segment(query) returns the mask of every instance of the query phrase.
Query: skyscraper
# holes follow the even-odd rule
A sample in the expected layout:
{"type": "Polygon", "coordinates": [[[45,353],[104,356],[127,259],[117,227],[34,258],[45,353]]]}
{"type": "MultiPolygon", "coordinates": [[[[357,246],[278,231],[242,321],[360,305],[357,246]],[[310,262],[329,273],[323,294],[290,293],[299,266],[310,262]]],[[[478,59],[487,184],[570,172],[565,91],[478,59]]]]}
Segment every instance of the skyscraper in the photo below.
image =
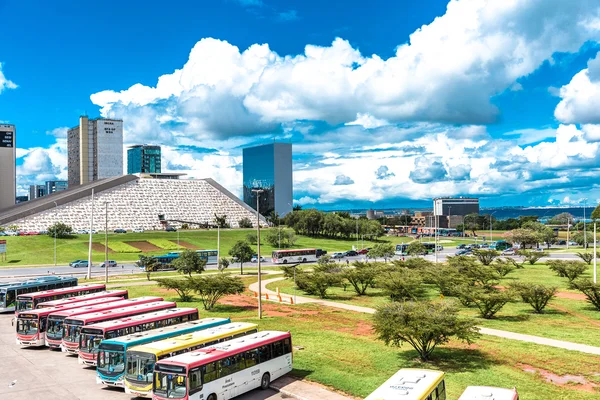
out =
{"type": "Polygon", "coordinates": [[[161,173],[161,147],[152,145],[133,145],[135,146],[130,146],[127,152],[127,174],[146,173],[161,173]]]}
{"type": "Polygon", "coordinates": [[[66,190],[68,187],[68,182],[66,181],[46,181],[45,184],[45,194],[48,195],[59,191],[66,190]]]}
{"type": "Polygon", "coordinates": [[[81,116],[79,125],[68,130],[68,183],[70,187],[88,183],[100,179],[123,175],[123,121],[101,118],[89,120],[87,116],[81,116]]]}
{"type": "Polygon", "coordinates": [[[16,191],[16,129],[15,125],[5,124],[0,124],[0,210],[15,205],[16,191]]]}
{"type": "Polygon", "coordinates": [[[272,143],[243,149],[243,198],[245,203],[256,210],[256,193],[251,189],[261,189],[265,191],[260,194],[260,212],[263,216],[275,211],[282,217],[292,210],[293,196],[292,153],[292,145],[288,143],[272,143]]]}
{"type": "Polygon", "coordinates": [[[45,185],[30,185],[29,190],[29,199],[30,201],[44,196],[48,194],[47,192],[46,194],[46,189],[45,185]]]}

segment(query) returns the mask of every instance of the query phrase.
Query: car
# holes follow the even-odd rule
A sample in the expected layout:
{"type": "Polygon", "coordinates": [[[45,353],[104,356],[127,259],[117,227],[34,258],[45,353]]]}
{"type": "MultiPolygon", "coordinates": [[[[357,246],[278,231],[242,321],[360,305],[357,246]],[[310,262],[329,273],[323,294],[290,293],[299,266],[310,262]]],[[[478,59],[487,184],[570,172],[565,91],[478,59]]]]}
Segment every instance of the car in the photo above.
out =
{"type": "MultiPolygon", "coordinates": [[[[253,255],[251,261],[253,263],[257,263],[258,261],[258,257],[257,255],[253,255]]],[[[261,263],[266,261],[266,260],[262,255],[260,258],[261,263]]]]}
{"type": "Polygon", "coordinates": [[[8,234],[6,232],[2,231],[0,231],[0,236],[8,236],[8,234]]]}
{"type": "Polygon", "coordinates": [[[81,229],[83,230],[79,230],[78,229],[77,234],[81,235],[86,234],[89,232],[86,230],[81,229]]]}
{"type": "Polygon", "coordinates": [[[82,267],[87,268],[88,266],[88,261],[86,260],[79,260],[78,262],[72,263],[71,267],[76,268],[82,267]]]}
{"type": "Polygon", "coordinates": [[[105,266],[105,264],[109,266],[107,267],[116,267],[118,266],[116,261],[112,260],[107,260],[109,261],[104,262],[101,264],[100,265],[101,268],[104,268],[105,266]]]}
{"type": "Polygon", "coordinates": [[[38,232],[40,236],[41,235],[47,235],[48,233],[48,231],[46,230],[42,230],[38,232]]]}
{"type": "Polygon", "coordinates": [[[466,244],[458,244],[460,245],[456,246],[456,249],[464,249],[466,248],[466,244]]]}
{"type": "Polygon", "coordinates": [[[365,248],[366,249],[362,249],[357,252],[360,255],[364,255],[368,254],[369,250],[365,248]]]}
{"type": "Polygon", "coordinates": [[[6,235],[9,236],[18,236],[19,234],[18,232],[9,230],[10,231],[5,231],[6,235]]]}
{"type": "Polygon", "coordinates": [[[320,249],[316,249],[316,256],[317,258],[327,254],[327,251],[320,249]]]}
{"type": "Polygon", "coordinates": [[[113,232],[116,233],[127,233],[127,231],[126,230],[121,228],[117,228],[116,230],[115,228],[113,232]]]}
{"type": "Polygon", "coordinates": [[[357,256],[358,254],[358,252],[354,250],[348,250],[350,251],[346,251],[344,254],[345,257],[350,257],[357,256]]]}
{"type": "Polygon", "coordinates": [[[70,263],[69,264],[70,267],[73,267],[73,265],[83,261],[86,261],[84,260],[76,260],[70,263]]]}
{"type": "Polygon", "coordinates": [[[537,248],[532,249],[533,251],[538,252],[544,252],[545,250],[545,249],[541,247],[537,247],[537,248]]]}
{"type": "Polygon", "coordinates": [[[134,228],[132,231],[132,232],[137,233],[143,233],[144,231],[144,229],[142,228],[134,228]]]}
{"type": "Polygon", "coordinates": [[[573,241],[569,241],[568,244],[570,246],[578,246],[578,243],[573,241]]]}
{"type": "Polygon", "coordinates": [[[566,245],[567,243],[567,241],[565,240],[560,240],[555,244],[560,245],[566,245]]]}
{"type": "Polygon", "coordinates": [[[511,248],[507,249],[506,249],[500,253],[504,256],[511,255],[515,255],[516,253],[515,249],[511,248]]]}
{"type": "Polygon", "coordinates": [[[333,252],[332,258],[335,259],[340,259],[344,257],[344,253],[340,252],[335,252],[334,254],[333,252]]]}
{"type": "Polygon", "coordinates": [[[166,228],[165,231],[170,232],[175,232],[178,230],[174,227],[170,226],[166,228]]]}
{"type": "Polygon", "coordinates": [[[472,251],[469,249],[461,249],[454,254],[457,256],[464,255],[468,255],[472,254],[472,251]]]}

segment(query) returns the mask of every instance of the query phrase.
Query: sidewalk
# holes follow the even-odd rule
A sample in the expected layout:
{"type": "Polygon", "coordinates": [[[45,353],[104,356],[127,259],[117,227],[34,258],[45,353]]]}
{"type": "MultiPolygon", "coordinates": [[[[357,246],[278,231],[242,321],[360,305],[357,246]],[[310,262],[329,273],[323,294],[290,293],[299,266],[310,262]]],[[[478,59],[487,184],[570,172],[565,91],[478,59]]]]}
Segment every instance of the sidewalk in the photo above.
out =
{"type": "Polygon", "coordinates": [[[347,400],[351,398],[328,390],[318,385],[314,384],[291,377],[284,376],[271,383],[270,387],[286,396],[300,400],[347,400]]]}
{"type": "MultiPolygon", "coordinates": [[[[529,335],[494,329],[479,327],[481,334],[499,337],[506,339],[515,340],[574,351],[577,351],[589,354],[600,355],[600,347],[597,347],[570,342],[529,335]]],[[[356,306],[336,302],[297,296],[296,297],[296,304],[319,304],[330,307],[365,313],[373,314],[376,310],[371,308],[356,306]]],[[[269,284],[286,278],[281,277],[262,281],[262,293],[272,295],[276,298],[276,292],[270,290],[265,287],[269,284]]],[[[258,292],[258,284],[250,284],[250,290],[258,292]]]]}

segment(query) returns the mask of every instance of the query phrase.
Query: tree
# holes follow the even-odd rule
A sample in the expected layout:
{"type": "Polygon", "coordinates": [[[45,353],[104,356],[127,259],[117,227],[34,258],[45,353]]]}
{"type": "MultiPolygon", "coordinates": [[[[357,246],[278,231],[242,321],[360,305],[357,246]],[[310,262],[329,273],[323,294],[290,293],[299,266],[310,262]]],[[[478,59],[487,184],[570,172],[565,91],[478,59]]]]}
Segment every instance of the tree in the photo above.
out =
{"type": "Polygon", "coordinates": [[[417,257],[415,258],[408,258],[404,260],[394,260],[391,262],[394,267],[399,268],[418,269],[423,270],[436,265],[432,262],[423,258],[417,257]]]}
{"type": "Polygon", "coordinates": [[[226,295],[241,294],[245,289],[244,282],[238,277],[234,277],[224,274],[217,274],[200,277],[195,277],[190,279],[190,286],[200,297],[205,310],[211,310],[219,299],[226,295]]]}
{"type": "Polygon", "coordinates": [[[65,238],[69,238],[73,237],[73,229],[69,226],[61,222],[57,222],[47,228],[48,236],[55,237],[55,233],[57,238],[63,239],[65,238]]]}
{"type": "Polygon", "coordinates": [[[451,266],[443,264],[434,265],[425,269],[424,278],[424,282],[436,286],[440,294],[447,296],[457,296],[458,294],[457,288],[468,283],[467,279],[455,268],[451,266]]]}
{"type": "Polygon", "coordinates": [[[8,228],[9,230],[14,232],[18,231],[19,227],[19,226],[15,224],[12,224],[8,226],[8,228]]]}
{"type": "Polygon", "coordinates": [[[159,264],[158,260],[152,256],[148,256],[140,255],[139,260],[136,262],[136,266],[143,269],[145,271],[147,278],[148,282],[150,280],[150,276],[152,272],[156,270],[159,264]]]}
{"type": "Polygon", "coordinates": [[[514,300],[514,294],[511,290],[503,291],[493,288],[488,288],[486,289],[473,287],[468,291],[464,290],[461,292],[461,296],[466,298],[472,303],[476,305],[479,310],[481,317],[485,319],[490,319],[508,303],[514,300]]]}
{"type": "Polygon", "coordinates": [[[528,246],[532,247],[537,245],[542,240],[537,232],[529,229],[525,229],[519,228],[520,229],[515,229],[507,233],[506,240],[513,243],[519,243],[524,250],[528,246]]]}
{"type": "Polygon", "coordinates": [[[392,301],[409,300],[407,299],[416,300],[424,295],[424,289],[422,285],[423,280],[419,271],[407,269],[389,269],[378,278],[378,286],[382,288],[385,294],[390,297],[392,301]]]}
{"type": "Polygon", "coordinates": [[[333,286],[342,282],[342,275],[338,273],[317,271],[310,273],[301,273],[299,269],[296,274],[296,282],[299,288],[308,294],[317,295],[321,298],[326,298],[328,289],[333,286]]]}
{"type": "Polygon", "coordinates": [[[400,346],[405,342],[410,344],[418,353],[422,360],[427,361],[437,346],[446,343],[453,337],[470,344],[478,335],[478,329],[475,325],[474,320],[460,317],[458,308],[451,302],[440,302],[421,301],[417,302],[406,302],[400,303],[396,302],[382,306],[375,313],[373,327],[379,339],[384,341],[386,345],[400,346]]]}
{"type": "Polygon", "coordinates": [[[513,262],[507,260],[513,260],[511,259],[506,258],[504,259],[496,259],[494,263],[491,264],[491,267],[502,277],[504,277],[511,272],[518,268],[517,267],[513,262]]]}
{"type": "Polygon", "coordinates": [[[586,271],[588,267],[584,262],[571,260],[548,260],[547,264],[552,271],[556,272],[558,276],[562,277],[566,277],[569,281],[570,284],[576,279],[580,277],[586,271]]]}
{"type": "Polygon", "coordinates": [[[370,263],[355,261],[352,268],[347,267],[343,269],[342,275],[352,286],[358,295],[361,296],[365,294],[368,288],[372,286],[379,271],[379,266],[374,263],[370,263]]]}
{"type": "Polygon", "coordinates": [[[276,226],[280,224],[280,219],[279,215],[276,211],[272,210],[266,217],[267,223],[271,226],[276,226]]]}
{"type": "Polygon", "coordinates": [[[600,219],[600,205],[599,203],[591,214],[591,218],[593,222],[595,222],[600,219]]]}
{"type": "Polygon", "coordinates": [[[176,291],[179,297],[181,302],[191,302],[193,299],[192,292],[193,294],[193,289],[191,285],[190,278],[184,279],[164,278],[158,280],[158,286],[164,288],[176,291]]]}
{"type": "Polygon", "coordinates": [[[591,265],[591,263],[594,257],[593,252],[592,253],[579,252],[575,254],[578,256],[576,257],[578,257],[588,265],[591,265]]]}
{"type": "Polygon", "coordinates": [[[542,258],[548,256],[548,254],[544,252],[539,252],[528,250],[521,250],[517,251],[518,255],[523,257],[524,258],[524,262],[528,262],[531,265],[533,265],[542,258]]]}
{"type": "Polygon", "coordinates": [[[600,285],[592,282],[590,279],[578,279],[573,282],[572,286],[583,293],[586,297],[588,302],[592,304],[596,309],[600,311],[600,285]]]}
{"type": "Polygon", "coordinates": [[[220,228],[228,228],[229,226],[229,224],[227,222],[227,215],[217,215],[215,212],[214,216],[214,220],[216,225],[220,228]]]}
{"type": "Polygon", "coordinates": [[[535,313],[541,314],[549,301],[557,294],[557,287],[549,287],[537,284],[527,283],[516,283],[510,286],[522,299],[522,300],[533,308],[535,313]]]}
{"type": "Polygon", "coordinates": [[[482,264],[487,266],[491,264],[499,255],[498,251],[492,249],[488,250],[482,249],[477,249],[473,251],[473,253],[482,264]]]}
{"type": "Polygon", "coordinates": [[[179,257],[174,260],[173,264],[179,273],[186,274],[191,277],[192,273],[200,273],[204,271],[207,261],[205,258],[201,258],[200,254],[192,250],[185,250],[179,254],[179,257]]]}
{"type": "Polygon", "coordinates": [[[427,250],[423,244],[421,242],[417,241],[413,241],[408,245],[407,250],[407,254],[410,256],[414,256],[427,254],[427,250]]]}
{"type": "Polygon", "coordinates": [[[395,253],[395,248],[393,244],[389,243],[376,243],[370,251],[369,249],[368,257],[377,260],[377,258],[384,258],[386,263],[388,259],[393,257],[395,253]]]}
{"type": "Polygon", "coordinates": [[[593,234],[592,232],[589,232],[589,227],[588,230],[584,235],[584,231],[574,233],[571,237],[571,239],[577,243],[578,245],[582,246],[587,242],[588,244],[593,242],[594,241],[593,234]],[[587,236],[587,240],[586,242],[586,238],[587,236]]]}
{"type": "Polygon", "coordinates": [[[252,228],[253,226],[252,222],[251,221],[248,217],[242,217],[238,222],[239,227],[242,228],[252,228]]]}
{"type": "Polygon", "coordinates": [[[475,259],[472,257],[462,255],[458,256],[448,256],[446,259],[448,265],[460,271],[461,271],[470,267],[478,265],[475,259]]]}
{"type": "Polygon", "coordinates": [[[539,222],[527,221],[529,222],[524,223],[522,227],[533,231],[537,233],[539,240],[545,242],[549,249],[551,244],[555,241],[555,235],[553,229],[539,222]]]}
{"type": "Polygon", "coordinates": [[[246,241],[237,241],[231,249],[230,249],[228,254],[232,257],[235,261],[240,263],[240,274],[243,275],[243,263],[250,262],[254,254],[253,250],[250,246],[246,241]]]}
{"type": "Polygon", "coordinates": [[[249,244],[253,245],[257,245],[257,241],[258,241],[256,232],[251,232],[246,235],[246,240],[249,244]]]}
{"type": "Polygon", "coordinates": [[[554,216],[548,223],[552,225],[565,225],[573,221],[574,217],[573,215],[567,212],[563,212],[554,216]]]}
{"type": "Polygon", "coordinates": [[[295,204],[293,207],[293,211],[300,211],[302,210],[302,206],[298,204],[295,204]]]}
{"type": "Polygon", "coordinates": [[[226,270],[230,264],[230,262],[227,258],[223,257],[219,258],[218,269],[220,272],[224,272],[225,268],[226,270]]]}
{"type": "Polygon", "coordinates": [[[189,224],[185,223],[184,222],[181,226],[182,231],[183,230],[185,230],[189,229],[189,224]]]}
{"type": "Polygon", "coordinates": [[[463,226],[465,230],[471,230],[474,237],[476,234],[475,230],[481,229],[481,227],[478,222],[479,218],[479,214],[475,213],[474,213],[466,215],[463,219],[463,226]]]}

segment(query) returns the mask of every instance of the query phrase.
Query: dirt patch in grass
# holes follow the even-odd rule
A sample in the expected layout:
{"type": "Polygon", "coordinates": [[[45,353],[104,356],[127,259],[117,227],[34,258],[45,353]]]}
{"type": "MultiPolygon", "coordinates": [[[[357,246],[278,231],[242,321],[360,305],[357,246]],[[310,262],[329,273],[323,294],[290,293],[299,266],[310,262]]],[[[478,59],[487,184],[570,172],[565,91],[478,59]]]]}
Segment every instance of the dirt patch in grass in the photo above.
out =
{"type": "Polygon", "coordinates": [[[517,364],[517,366],[526,372],[538,375],[547,382],[563,387],[566,387],[578,390],[592,393],[596,393],[600,392],[599,385],[596,384],[589,381],[582,375],[558,375],[543,369],[533,367],[533,366],[525,364],[517,364]]]}
{"type": "MultiPolygon", "coordinates": [[[[105,247],[103,244],[97,243],[92,243],[92,250],[96,252],[105,253],[105,247]]],[[[108,253],[114,253],[114,251],[109,248],[108,251],[108,253]]]]}
{"type": "Polygon", "coordinates": [[[582,314],[580,314],[566,308],[554,304],[550,304],[546,306],[549,308],[555,309],[557,310],[568,314],[583,320],[593,325],[600,327],[600,321],[592,319],[582,314]]]}
{"type": "Polygon", "coordinates": [[[338,328],[338,330],[344,332],[349,333],[355,336],[372,336],[373,334],[373,330],[372,325],[364,321],[358,321],[357,325],[353,327],[347,328],[338,328]]]}
{"type": "Polygon", "coordinates": [[[142,251],[143,252],[160,251],[164,250],[159,247],[152,244],[146,241],[126,241],[128,242],[123,242],[125,243],[142,251]]]}
{"type": "MultiPolygon", "coordinates": [[[[199,248],[199,247],[188,242],[182,241],[180,241],[179,244],[181,247],[192,250],[198,250],[199,248]]],[[[175,240],[169,240],[173,243],[177,244],[177,241],[175,240]]]]}
{"type": "Polygon", "coordinates": [[[585,295],[581,293],[561,292],[557,292],[556,295],[557,298],[567,299],[576,300],[585,300],[587,299],[585,295]]]}

